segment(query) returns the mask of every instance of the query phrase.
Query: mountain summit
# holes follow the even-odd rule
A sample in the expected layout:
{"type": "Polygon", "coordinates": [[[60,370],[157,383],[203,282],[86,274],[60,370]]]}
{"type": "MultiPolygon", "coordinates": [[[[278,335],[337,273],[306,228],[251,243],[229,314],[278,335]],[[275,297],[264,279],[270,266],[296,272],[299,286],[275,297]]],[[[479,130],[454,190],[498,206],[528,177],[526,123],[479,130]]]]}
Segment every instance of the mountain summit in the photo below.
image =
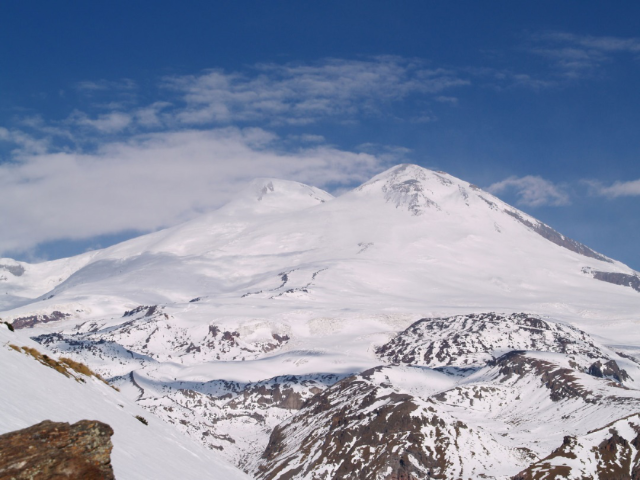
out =
{"type": "Polygon", "coordinates": [[[17,307],[3,314],[10,318],[59,311],[75,318],[95,309],[94,302],[108,293],[110,301],[99,301],[101,311],[117,313],[134,305],[163,303],[176,305],[197,297],[215,298],[220,307],[235,312],[258,307],[278,314],[284,309],[341,310],[346,303],[364,312],[390,306],[409,312],[458,313],[463,310],[500,308],[515,311],[523,308],[540,313],[577,315],[583,317],[622,315],[639,304],[640,296],[634,289],[637,274],[632,269],[558,233],[550,227],[471,184],[447,174],[404,163],[387,170],[337,199],[322,190],[295,182],[272,179],[258,179],[219,210],[177,226],[137,238],[109,248],[66,259],[32,265],[8,260],[0,263],[4,271],[4,288],[17,307]]]}

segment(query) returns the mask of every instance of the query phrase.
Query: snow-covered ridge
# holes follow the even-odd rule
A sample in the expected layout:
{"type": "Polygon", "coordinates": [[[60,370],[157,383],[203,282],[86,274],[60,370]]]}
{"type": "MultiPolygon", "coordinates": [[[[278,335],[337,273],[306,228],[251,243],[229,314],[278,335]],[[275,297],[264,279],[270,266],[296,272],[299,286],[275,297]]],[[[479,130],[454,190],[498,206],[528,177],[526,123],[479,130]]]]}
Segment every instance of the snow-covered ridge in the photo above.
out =
{"type": "Polygon", "coordinates": [[[253,181],[230,201],[219,210],[225,214],[232,215],[255,213],[265,214],[270,213],[282,213],[291,212],[315,206],[335,199],[332,195],[318,188],[297,182],[270,178],[258,178],[253,181]]]}
{"type": "MultiPolygon", "coordinates": [[[[529,351],[563,353],[573,363],[574,367],[587,371],[592,367],[601,368],[604,363],[622,360],[620,356],[603,346],[597,344],[588,334],[574,327],[544,319],[538,316],[522,313],[504,315],[493,313],[482,313],[443,318],[429,318],[418,321],[376,351],[380,358],[393,363],[402,363],[427,366],[432,368],[443,367],[459,367],[466,368],[481,367],[505,353],[513,351],[529,351]]],[[[618,381],[628,380],[626,373],[618,381]]]]}

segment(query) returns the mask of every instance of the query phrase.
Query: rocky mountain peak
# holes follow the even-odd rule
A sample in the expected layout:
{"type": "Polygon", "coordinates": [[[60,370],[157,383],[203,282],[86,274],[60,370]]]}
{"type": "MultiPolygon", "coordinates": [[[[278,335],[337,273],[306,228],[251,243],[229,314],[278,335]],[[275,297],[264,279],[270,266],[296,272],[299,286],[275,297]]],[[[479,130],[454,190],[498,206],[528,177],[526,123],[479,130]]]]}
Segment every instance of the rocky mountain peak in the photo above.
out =
{"type": "Polygon", "coordinates": [[[412,164],[400,164],[376,176],[356,189],[360,194],[367,194],[382,195],[385,201],[393,205],[397,208],[407,209],[412,215],[417,216],[424,214],[428,209],[442,210],[441,201],[446,201],[452,197],[466,201],[469,197],[467,190],[468,184],[443,172],[437,172],[412,164]]]}

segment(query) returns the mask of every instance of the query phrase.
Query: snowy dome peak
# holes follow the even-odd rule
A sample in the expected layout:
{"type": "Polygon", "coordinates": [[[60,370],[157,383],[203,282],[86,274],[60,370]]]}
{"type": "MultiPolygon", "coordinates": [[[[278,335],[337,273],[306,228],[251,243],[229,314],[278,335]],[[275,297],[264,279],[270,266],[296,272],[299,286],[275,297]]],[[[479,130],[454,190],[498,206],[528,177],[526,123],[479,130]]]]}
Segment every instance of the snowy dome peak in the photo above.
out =
{"type": "Polygon", "coordinates": [[[283,213],[310,207],[329,201],[334,198],[331,194],[320,189],[299,182],[272,178],[256,178],[246,188],[242,190],[227,204],[220,210],[226,213],[250,212],[257,213],[283,213]]]}
{"type": "Polygon", "coordinates": [[[263,184],[262,189],[259,190],[259,194],[258,199],[259,201],[262,200],[262,197],[270,192],[274,192],[275,190],[274,186],[272,181],[268,181],[267,183],[263,184]]]}
{"type": "Polygon", "coordinates": [[[360,186],[357,190],[367,190],[370,185],[384,185],[389,189],[396,187],[401,190],[413,189],[416,192],[432,186],[437,186],[452,187],[456,185],[467,185],[466,183],[442,171],[435,171],[413,164],[399,164],[375,176],[370,180],[360,186]]]}
{"type": "Polygon", "coordinates": [[[356,189],[355,192],[381,194],[386,202],[392,204],[397,208],[407,209],[412,215],[417,216],[421,215],[430,209],[442,210],[439,201],[452,196],[468,197],[463,182],[444,172],[438,172],[413,164],[399,164],[376,176],[356,189]]]}

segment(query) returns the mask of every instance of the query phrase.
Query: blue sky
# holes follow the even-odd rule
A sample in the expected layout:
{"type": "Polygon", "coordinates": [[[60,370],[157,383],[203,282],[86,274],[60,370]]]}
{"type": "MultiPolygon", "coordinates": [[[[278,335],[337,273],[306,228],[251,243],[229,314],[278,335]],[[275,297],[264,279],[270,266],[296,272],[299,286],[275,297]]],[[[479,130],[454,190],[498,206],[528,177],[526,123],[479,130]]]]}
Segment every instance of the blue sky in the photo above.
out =
{"type": "Polygon", "coordinates": [[[327,1],[323,2],[123,1],[97,2],[10,1],[0,6],[0,254],[33,261],[75,254],[182,221],[220,205],[253,175],[295,179],[338,193],[401,161],[442,170],[484,187],[569,236],[640,270],[640,253],[634,239],[640,235],[640,33],[637,28],[640,6],[637,2],[434,2],[327,1]]]}

